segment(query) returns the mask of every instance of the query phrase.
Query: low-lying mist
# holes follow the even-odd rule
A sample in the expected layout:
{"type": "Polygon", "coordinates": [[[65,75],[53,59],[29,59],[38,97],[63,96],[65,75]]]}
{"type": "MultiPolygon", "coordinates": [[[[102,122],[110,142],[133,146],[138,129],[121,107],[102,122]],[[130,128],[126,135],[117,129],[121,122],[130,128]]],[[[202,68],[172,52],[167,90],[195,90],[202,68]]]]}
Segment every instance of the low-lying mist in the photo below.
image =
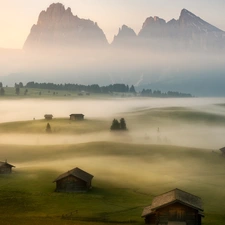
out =
{"type": "MultiPolygon", "coordinates": [[[[14,131],[12,127],[10,131],[5,132],[1,128],[0,139],[0,144],[27,145],[62,145],[84,143],[100,141],[133,143],[138,144],[174,145],[210,149],[218,149],[224,146],[225,120],[225,108],[223,106],[225,99],[221,98],[196,98],[178,99],[136,98],[119,98],[115,99],[109,98],[110,99],[92,100],[43,100],[39,99],[31,100],[2,100],[0,110],[1,116],[0,120],[2,123],[22,120],[29,121],[44,119],[44,114],[53,114],[53,121],[49,121],[43,122],[41,132],[31,132],[23,127],[23,132],[14,131]],[[73,113],[83,113],[85,116],[85,126],[94,126],[90,121],[96,120],[94,128],[89,127],[87,132],[82,131],[73,133],[61,130],[61,132],[57,132],[57,128],[54,122],[57,118],[65,118],[65,125],[62,129],[66,129],[66,123],[69,126],[69,115],[73,113]],[[110,128],[113,118],[119,119],[123,117],[126,121],[128,130],[127,132],[111,132],[110,128]],[[52,125],[53,134],[45,134],[45,127],[48,122],[52,125]],[[98,126],[98,121],[104,121],[104,128],[98,126]]],[[[19,124],[15,124],[15,126],[24,126],[19,124]]],[[[82,122],[79,129],[82,129],[82,122]]]]}

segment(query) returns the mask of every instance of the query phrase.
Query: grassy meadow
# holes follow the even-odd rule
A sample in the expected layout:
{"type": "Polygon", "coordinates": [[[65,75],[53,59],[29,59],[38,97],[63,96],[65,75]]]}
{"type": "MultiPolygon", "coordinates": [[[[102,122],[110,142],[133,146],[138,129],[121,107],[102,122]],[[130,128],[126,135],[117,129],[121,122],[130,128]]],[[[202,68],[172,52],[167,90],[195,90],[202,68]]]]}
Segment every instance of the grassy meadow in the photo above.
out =
{"type": "Polygon", "coordinates": [[[219,225],[225,222],[225,193],[222,189],[225,185],[225,159],[218,150],[218,146],[222,147],[223,137],[225,130],[225,120],[224,105],[217,105],[216,111],[214,107],[207,109],[194,109],[190,107],[142,108],[114,115],[116,118],[125,117],[129,131],[116,133],[108,131],[113,118],[87,118],[83,121],[71,121],[67,118],[55,118],[51,121],[41,119],[0,123],[0,153],[2,161],[6,159],[15,166],[11,175],[0,175],[0,224],[8,225],[27,224],[62,224],[67,225],[74,224],[87,225],[110,224],[144,224],[144,219],[140,217],[144,207],[150,205],[153,197],[160,194],[176,188],[189,192],[202,198],[204,206],[205,216],[203,220],[203,225],[219,225]],[[59,175],[75,167],[78,167],[94,175],[93,182],[93,188],[87,193],[56,193],[54,179],[59,175]],[[51,123],[52,133],[46,134],[45,129],[47,122],[51,123]],[[219,134],[216,138],[214,134],[219,134]]]}

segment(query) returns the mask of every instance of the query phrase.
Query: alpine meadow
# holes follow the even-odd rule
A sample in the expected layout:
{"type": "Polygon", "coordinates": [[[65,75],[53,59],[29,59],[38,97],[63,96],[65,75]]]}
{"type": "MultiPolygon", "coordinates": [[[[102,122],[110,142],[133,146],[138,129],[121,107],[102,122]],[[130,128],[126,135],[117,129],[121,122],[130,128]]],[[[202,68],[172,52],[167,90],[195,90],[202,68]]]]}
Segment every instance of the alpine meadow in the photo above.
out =
{"type": "Polygon", "coordinates": [[[54,2],[41,0],[37,2],[24,0],[19,3],[9,0],[0,9],[0,27],[2,31],[0,42],[0,225],[73,225],[105,225],[109,224],[140,225],[220,225],[225,223],[225,193],[223,189],[225,185],[225,69],[224,65],[225,47],[225,21],[223,17],[224,2],[217,0],[212,4],[209,0],[192,1],[174,0],[173,4],[167,0],[152,1],[138,0],[121,1],[81,0],[54,2]]]}

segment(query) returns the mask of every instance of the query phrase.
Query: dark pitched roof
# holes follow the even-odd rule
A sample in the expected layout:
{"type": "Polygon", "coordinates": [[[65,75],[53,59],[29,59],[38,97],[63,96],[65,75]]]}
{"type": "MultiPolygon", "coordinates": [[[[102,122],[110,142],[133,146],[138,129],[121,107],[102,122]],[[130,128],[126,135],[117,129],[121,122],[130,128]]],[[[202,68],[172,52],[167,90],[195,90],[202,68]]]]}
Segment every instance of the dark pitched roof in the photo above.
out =
{"type": "Polygon", "coordinates": [[[219,150],[223,153],[225,153],[225,147],[224,147],[219,150]]]}
{"type": "Polygon", "coordinates": [[[68,172],[62,174],[57,178],[52,182],[55,182],[71,175],[80,179],[86,182],[90,182],[94,176],[80,169],[80,168],[77,167],[73,169],[68,171],[68,172]]]}
{"type": "Polygon", "coordinates": [[[6,162],[0,162],[0,167],[3,166],[7,165],[7,166],[11,167],[15,167],[15,166],[10,164],[6,162]]]}
{"type": "Polygon", "coordinates": [[[70,114],[70,116],[85,116],[82,114],[70,114]]]}
{"type": "Polygon", "coordinates": [[[143,217],[150,214],[155,210],[175,202],[179,202],[184,204],[192,208],[194,208],[198,210],[203,211],[201,198],[199,197],[186,192],[179,189],[175,189],[171,191],[170,191],[155,197],[152,202],[152,205],[145,207],[142,213],[142,217],[143,217]]]}

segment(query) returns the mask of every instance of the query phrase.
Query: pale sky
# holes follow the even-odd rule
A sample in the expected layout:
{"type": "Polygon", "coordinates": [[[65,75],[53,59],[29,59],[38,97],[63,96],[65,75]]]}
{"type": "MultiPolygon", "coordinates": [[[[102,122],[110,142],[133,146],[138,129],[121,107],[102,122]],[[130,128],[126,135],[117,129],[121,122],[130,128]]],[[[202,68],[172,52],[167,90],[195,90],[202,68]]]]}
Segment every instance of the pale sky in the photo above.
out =
{"type": "Polygon", "coordinates": [[[98,23],[99,27],[102,28],[109,42],[111,42],[114,35],[118,34],[118,29],[124,24],[134,29],[137,34],[139,32],[145,19],[150,16],[159,16],[167,21],[173,18],[178,19],[181,10],[185,8],[213,25],[225,31],[225,0],[63,0],[59,1],[45,0],[0,0],[0,48],[17,48],[21,49],[28,35],[33,24],[36,24],[39,14],[42,10],[46,10],[51,3],[60,2],[65,5],[66,8],[70,7],[73,14],[81,18],[90,19],[98,23]]]}

